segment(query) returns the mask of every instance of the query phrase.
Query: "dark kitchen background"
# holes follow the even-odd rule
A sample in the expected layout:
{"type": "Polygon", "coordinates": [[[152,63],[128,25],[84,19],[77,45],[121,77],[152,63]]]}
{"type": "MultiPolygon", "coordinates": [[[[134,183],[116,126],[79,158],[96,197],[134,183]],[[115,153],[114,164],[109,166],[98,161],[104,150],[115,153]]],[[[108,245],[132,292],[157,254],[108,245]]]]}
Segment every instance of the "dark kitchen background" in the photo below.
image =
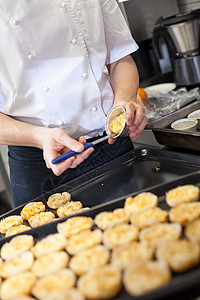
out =
{"type": "Polygon", "coordinates": [[[121,1],[119,0],[119,5],[126,18],[133,36],[139,46],[139,49],[133,56],[139,70],[141,85],[141,87],[157,83],[173,81],[172,72],[172,67],[167,47],[164,42],[162,46],[163,58],[158,60],[155,56],[152,46],[152,37],[153,29],[157,20],[161,17],[166,18],[170,16],[182,13],[187,13],[193,10],[200,9],[200,1],[190,0],[135,0],[121,1]]]}

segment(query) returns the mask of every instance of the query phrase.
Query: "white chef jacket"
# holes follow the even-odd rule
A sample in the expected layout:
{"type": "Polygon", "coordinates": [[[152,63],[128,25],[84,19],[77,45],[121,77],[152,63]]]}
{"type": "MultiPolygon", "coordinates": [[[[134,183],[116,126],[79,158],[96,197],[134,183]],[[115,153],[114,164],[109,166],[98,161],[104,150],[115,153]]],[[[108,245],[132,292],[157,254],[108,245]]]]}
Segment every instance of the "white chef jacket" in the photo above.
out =
{"type": "Polygon", "coordinates": [[[113,103],[113,92],[107,75],[103,72],[105,65],[114,62],[135,51],[138,47],[133,39],[121,12],[115,0],[58,0],[0,0],[0,111],[18,120],[40,126],[64,128],[71,137],[77,138],[81,135],[91,137],[101,134],[105,123],[105,117],[113,103]]]}

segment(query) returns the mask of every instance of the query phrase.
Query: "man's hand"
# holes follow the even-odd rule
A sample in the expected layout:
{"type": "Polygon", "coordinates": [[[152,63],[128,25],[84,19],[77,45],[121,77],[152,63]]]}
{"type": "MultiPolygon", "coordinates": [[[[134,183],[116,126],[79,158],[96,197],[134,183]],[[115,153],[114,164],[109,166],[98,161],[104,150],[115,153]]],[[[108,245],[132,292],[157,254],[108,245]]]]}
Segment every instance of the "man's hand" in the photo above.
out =
{"type": "Polygon", "coordinates": [[[71,168],[75,168],[86,159],[87,159],[90,154],[94,151],[94,148],[90,148],[84,151],[84,144],[86,143],[86,139],[83,136],[79,138],[79,141],[72,139],[63,129],[57,128],[52,129],[46,128],[46,133],[41,143],[43,151],[44,159],[46,163],[47,168],[52,169],[53,173],[58,176],[62,174],[66,169],[71,168]],[[80,153],[60,163],[56,164],[52,164],[52,160],[69,150],[72,150],[80,153]]]}
{"type": "MultiPolygon", "coordinates": [[[[127,119],[126,123],[130,138],[133,140],[137,139],[143,131],[148,121],[148,119],[146,115],[146,111],[145,107],[134,102],[119,101],[118,103],[117,101],[117,105],[120,105],[124,107],[126,111],[127,119]]],[[[114,143],[116,139],[111,139],[110,137],[109,142],[110,144],[114,143]]]]}

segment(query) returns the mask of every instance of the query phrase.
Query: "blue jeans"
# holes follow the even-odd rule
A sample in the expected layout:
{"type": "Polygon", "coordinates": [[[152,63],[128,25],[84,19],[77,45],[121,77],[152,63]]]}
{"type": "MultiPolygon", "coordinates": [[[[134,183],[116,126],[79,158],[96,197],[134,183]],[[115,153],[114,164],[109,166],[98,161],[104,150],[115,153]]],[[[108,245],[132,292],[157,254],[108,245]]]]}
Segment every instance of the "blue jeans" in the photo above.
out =
{"type": "Polygon", "coordinates": [[[95,145],[95,151],[83,162],[75,169],[69,169],[59,176],[55,176],[51,170],[47,168],[43,158],[43,151],[37,148],[20,146],[9,146],[8,149],[10,172],[11,186],[14,205],[16,207],[30,201],[51,190],[58,187],[79,176],[111,160],[132,150],[133,150],[133,145],[131,139],[127,137],[125,138],[118,138],[113,145],[109,145],[107,141],[105,141],[99,144],[95,145]]]}

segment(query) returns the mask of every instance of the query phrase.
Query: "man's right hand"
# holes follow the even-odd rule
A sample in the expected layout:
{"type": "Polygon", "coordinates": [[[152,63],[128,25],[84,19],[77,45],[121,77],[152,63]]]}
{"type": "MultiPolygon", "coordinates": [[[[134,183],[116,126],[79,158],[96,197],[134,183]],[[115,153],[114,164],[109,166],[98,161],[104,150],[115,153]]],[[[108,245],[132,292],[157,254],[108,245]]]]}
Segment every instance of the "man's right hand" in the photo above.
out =
{"type": "Polygon", "coordinates": [[[84,151],[84,145],[86,142],[86,140],[82,135],[79,139],[79,141],[71,138],[63,129],[57,128],[42,128],[46,131],[44,136],[40,143],[43,150],[44,159],[48,168],[52,169],[53,173],[58,176],[62,174],[66,169],[71,168],[75,168],[86,159],[87,159],[90,154],[94,151],[94,148],[90,148],[84,151]],[[51,160],[70,150],[72,150],[81,153],[71,157],[64,161],[57,164],[53,164],[51,160]]]}

